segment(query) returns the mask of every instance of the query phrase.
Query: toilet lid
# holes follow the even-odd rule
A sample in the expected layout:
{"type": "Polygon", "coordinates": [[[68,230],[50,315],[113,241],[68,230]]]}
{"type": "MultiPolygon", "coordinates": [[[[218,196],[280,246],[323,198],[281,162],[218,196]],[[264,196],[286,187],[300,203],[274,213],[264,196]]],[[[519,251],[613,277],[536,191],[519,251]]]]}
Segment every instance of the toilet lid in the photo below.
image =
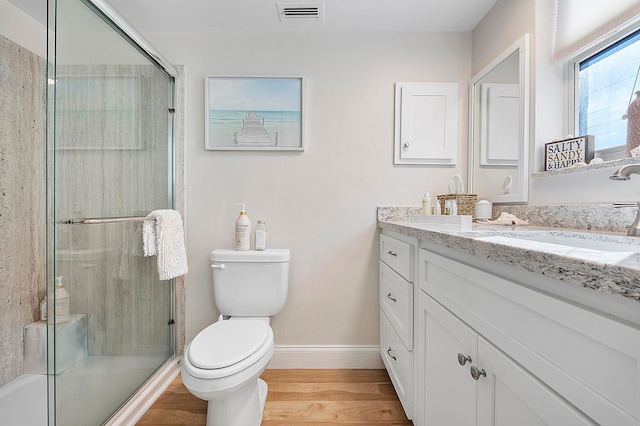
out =
{"type": "Polygon", "coordinates": [[[203,369],[217,369],[230,366],[243,360],[251,355],[264,345],[268,337],[268,326],[265,322],[258,320],[241,320],[237,321],[223,320],[211,325],[198,334],[189,346],[189,359],[194,366],[203,369]]]}

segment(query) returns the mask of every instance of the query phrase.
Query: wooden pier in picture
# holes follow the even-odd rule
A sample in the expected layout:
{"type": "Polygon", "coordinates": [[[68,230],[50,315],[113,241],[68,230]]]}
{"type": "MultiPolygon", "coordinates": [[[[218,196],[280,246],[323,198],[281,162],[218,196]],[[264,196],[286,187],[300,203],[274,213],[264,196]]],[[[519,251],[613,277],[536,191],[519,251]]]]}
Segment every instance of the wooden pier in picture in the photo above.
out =
{"type": "Polygon", "coordinates": [[[277,145],[277,132],[275,139],[270,136],[264,125],[264,119],[261,120],[252,110],[243,121],[243,125],[242,129],[234,134],[234,144],[241,146],[249,146],[258,147],[262,146],[267,147],[277,145]]]}

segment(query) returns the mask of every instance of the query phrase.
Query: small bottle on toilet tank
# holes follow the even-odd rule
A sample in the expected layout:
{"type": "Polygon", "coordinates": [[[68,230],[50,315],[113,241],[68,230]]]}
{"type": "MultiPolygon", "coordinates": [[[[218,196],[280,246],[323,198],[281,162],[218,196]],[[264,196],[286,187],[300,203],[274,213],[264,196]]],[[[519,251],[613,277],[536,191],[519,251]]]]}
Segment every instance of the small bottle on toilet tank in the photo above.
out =
{"type": "Polygon", "coordinates": [[[261,251],[266,250],[267,230],[266,221],[262,220],[258,220],[257,225],[255,229],[255,249],[261,251]]]}

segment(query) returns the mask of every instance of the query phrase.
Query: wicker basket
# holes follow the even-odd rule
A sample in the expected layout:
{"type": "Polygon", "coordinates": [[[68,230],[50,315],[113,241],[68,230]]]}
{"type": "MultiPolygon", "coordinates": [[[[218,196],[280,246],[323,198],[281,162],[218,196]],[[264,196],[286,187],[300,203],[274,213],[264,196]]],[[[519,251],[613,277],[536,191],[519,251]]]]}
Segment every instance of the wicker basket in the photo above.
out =
{"type": "Polygon", "coordinates": [[[456,202],[458,215],[468,215],[472,216],[472,220],[475,219],[475,204],[477,201],[477,194],[445,194],[441,195],[436,195],[440,203],[441,210],[441,214],[444,214],[445,200],[455,200],[456,202]]]}

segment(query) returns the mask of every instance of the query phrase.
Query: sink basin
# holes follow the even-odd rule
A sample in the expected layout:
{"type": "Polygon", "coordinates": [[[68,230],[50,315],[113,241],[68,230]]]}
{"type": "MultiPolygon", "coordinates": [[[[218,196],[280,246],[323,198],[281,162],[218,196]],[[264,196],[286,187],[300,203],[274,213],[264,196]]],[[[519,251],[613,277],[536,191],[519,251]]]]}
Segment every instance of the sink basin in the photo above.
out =
{"type": "Polygon", "coordinates": [[[623,236],[575,232],[557,231],[532,231],[530,232],[521,232],[512,234],[506,233],[503,234],[479,238],[482,240],[513,245],[522,245],[522,243],[518,244],[518,241],[547,244],[572,248],[592,250],[604,252],[616,252],[631,253],[640,252],[640,238],[623,236]]]}

